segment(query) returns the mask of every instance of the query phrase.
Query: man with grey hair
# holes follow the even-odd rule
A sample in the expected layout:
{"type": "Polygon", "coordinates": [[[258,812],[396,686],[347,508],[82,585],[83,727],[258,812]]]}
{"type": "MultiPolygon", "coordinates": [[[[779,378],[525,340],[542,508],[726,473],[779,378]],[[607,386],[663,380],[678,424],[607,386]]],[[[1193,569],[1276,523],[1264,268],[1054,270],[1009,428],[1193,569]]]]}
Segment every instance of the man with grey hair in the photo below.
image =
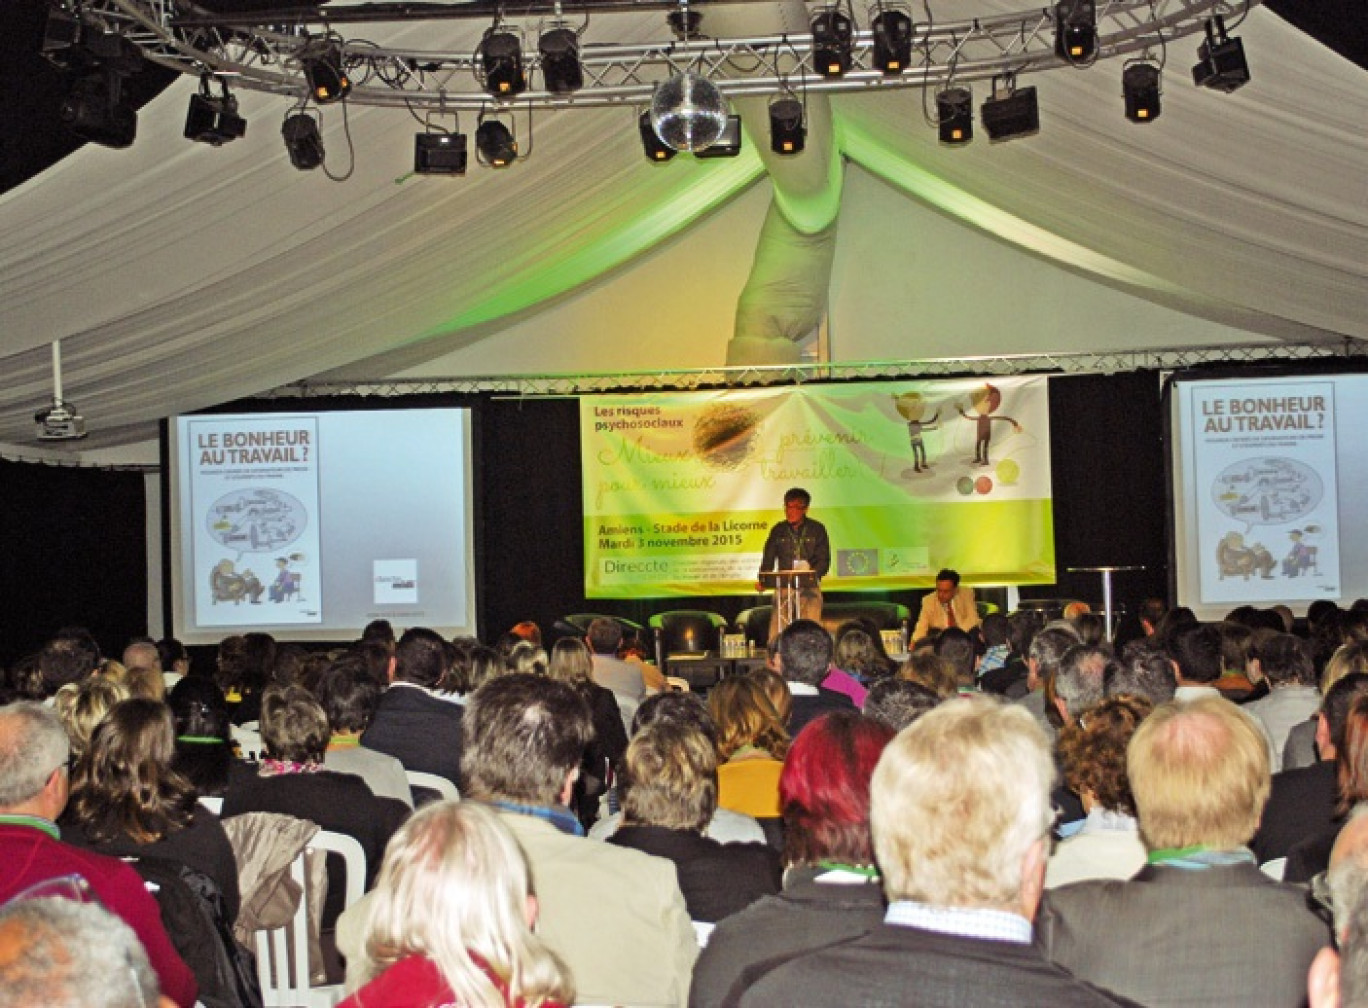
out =
{"type": "Polygon", "coordinates": [[[48,880],[79,875],[104,907],[121,917],[135,932],[160,980],[161,989],[175,1004],[188,1008],[196,1002],[197,985],[194,976],[174,948],[163,927],[158,906],[135,871],[124,862],[62,843],[56,822],[66,805],[68,794],[67,763],[69,752],[66,734],[55,714],[40,704],[22,702],[0,707],[0,865],[0,903],[48,880]]]}
{"type": "Polygon", "coordinates": [[[1318,954],[1308,971],[1307,986],[1310,1008],[1336,1008],[1368,1005],[1368,806],[1360,805],[1353,810],[1334,843],[1325,880],[1334,917],[1334,928],[1340,951],[1327,947],[1318,954]]]}
{"type": "Polygon", "coordinates": [[[780,1004],[829,1005],[920,1005],[1102,1006],[1128,1004],[1082,982],[1047,962],[1032,945],[1032,922],[1042,891],[1051,817],[1050,792],[1054,770],[1046,738],[1027,712],[985,696],[950,700],[922,716],[887,745],[871,782],[871,832],[889,906],[884,921],[865,936],[776,964],[764,963],[740,1003],[747,1008],[780,1004]]]}
{"type": "Polygon", "coordinates": [[[1055,676],[1055,706],[1064,724],[1075,722],[1104,698],[1105,673],[1114,661],[1109,649],[1092,645],[1078,645],[1065,652],[1060,661],[1055,676]]]}
{"type": "Polygon", "coordinates": [[[1032,714],[1053,743],[1056,730],[1046,713],[1046,697],[1045,686],[1055,674],[1066,652],[1082,643],[1076,630],[1069,622],[1060,620],[1049,623],[1034,636],[1027,654],[1027,684],[1029,692],[1017,702],[1032,714]]]}
{"type": "Polygon", "coordinates": [[[7,1006],[41,1006],[52,1008],[167,1008],[174,1003],[159,994],[157,978],[136,935],[123,921],[98,905],[55,896],[20,899],[0,908],[0,1004],[7,1006]]]}

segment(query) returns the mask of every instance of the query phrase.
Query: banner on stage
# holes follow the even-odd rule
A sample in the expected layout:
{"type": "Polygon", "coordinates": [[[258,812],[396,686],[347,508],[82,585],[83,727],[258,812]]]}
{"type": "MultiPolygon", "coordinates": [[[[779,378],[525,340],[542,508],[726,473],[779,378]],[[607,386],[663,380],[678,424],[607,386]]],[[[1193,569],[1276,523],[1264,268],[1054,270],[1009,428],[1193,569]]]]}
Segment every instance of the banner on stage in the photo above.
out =
{"type": "Polygon", "coordinates": [[[313,624],[321,621],[319,545],[318,418],[271,415],[262,417],[198,418],[187,420],[186,462],[192,475],[189,482],[193,557],[195,620],[201,626],[313,624]]]}
{"type": "Polygon", "coordinates": [[[812,494],[811,517],[827,525],[833,565],[823,585],[829,590],[884,590],[931,586],[940,567],[954,566],[968,584],[1052,583],[1055,578],[1048,420],[1048,382],[1042,377],[865,383],[706,392],[587,396],[581,399],[586,598],[618,598],[751,593],[768,529],[782,518],[782,494],[797,485],[812,494]]]}

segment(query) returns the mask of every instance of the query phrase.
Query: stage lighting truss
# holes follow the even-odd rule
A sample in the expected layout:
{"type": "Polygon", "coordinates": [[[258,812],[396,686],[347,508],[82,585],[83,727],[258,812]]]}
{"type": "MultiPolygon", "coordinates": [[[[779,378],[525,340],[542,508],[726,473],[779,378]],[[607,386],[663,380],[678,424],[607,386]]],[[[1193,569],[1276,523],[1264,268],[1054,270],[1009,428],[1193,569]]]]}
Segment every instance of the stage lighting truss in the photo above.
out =
{"type": "MultiPolygon", "coordinates": [[[[656,40],[632,44],[594,42],[591,29],[615,13],[658,10],[679,20],[679,0],[586,0],[567,9],[596,18],[575,33],[582,86],[573,89],[552,69],[549,78],[560,90],[546,86],[548,53],[538,46],[519,47],[520,74],[503,94],[507,104],[533,109],[647,105],[657,84],[688,70],[711,79],[727,98],[781,95],[797,87],[811,93],[918,87],[939,91],[952,81],[961,84],[1007,74],[1021,75],[1068,65],[1056,52],[1057,16],[1052,5],[965,19],[964,3],[941,0],[960,20],[939,19],[936,0],[918,6],[910,27],[910,58],[905,69],[892,70],[883,45],[876,54],[874,17],[900,7],[888,2],[854,13],[849,71],[833,78],[814,65],[815,41],[809,32],[719,39],[692,34],[677,39],[669,18],[662,15],[656,40]],[[508,96],[525,79],[526,89],[508,96]]],[[[264,91],[298,98],[310,93],[302,61],[324,39],[340,39],[341,62],[351,82],[348,104],[450,112],[483,110],[488,104],[488,52],[388,48],[368,40],[380,25],[495,17],[492,2],[372,3],[259,12],[211,13],[180,0],[78,0],[51,0],[53,8],[73,12],[87,27],[124,34],[154,62],[198,77],[205,72],[233,78],[235,88],[264,91]]],[[[1230,0],[1095,0],[1095,62],[1140,55],[1160,37],[1166,42],[1203,33],[1209,18],[1238,13],[1246,5],[1230,0]]],[[[533,0],[517,10],[524,24],[498,14],[497,31],[539,40],[539,26],[560,19],[561,0],[533,0]]],[[[809,6],[810,16],[833,8],[825,3],[809,6]]],[[[686,13],[692,20],[705,7],[700,3],[686,13]]]]}

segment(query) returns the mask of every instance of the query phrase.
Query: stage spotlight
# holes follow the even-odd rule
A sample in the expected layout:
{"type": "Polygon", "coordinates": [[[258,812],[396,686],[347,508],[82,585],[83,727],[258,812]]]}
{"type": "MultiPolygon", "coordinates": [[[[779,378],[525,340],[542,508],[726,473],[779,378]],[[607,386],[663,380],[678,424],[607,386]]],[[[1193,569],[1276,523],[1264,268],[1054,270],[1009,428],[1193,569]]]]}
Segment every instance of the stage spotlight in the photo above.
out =
{"type": "Polygon", "coordinates": [[[741,149],[742,139],[741,121],[739,115],[728,115],[725,120],[722,131],[714,142],[705,147],[694,151],[695,157],[700,159],[715,158],[728,158],[738,156],[741,149]]]}
{"type": "Polygon", "coordinates": [[[1060,58],[1072,64],[1085,64],[1093,61],[1097,54],[1097,40],[1096,17],[1094,0],[1061,0],[1055,6],[1055,24],[1056,30],[1055,51],[1060,58]]]}
{"type": "Polygon", "coordinates": [[[1205,22],[1206,39],[1198,48],[1199,61],[1192,69],[1194,84],[1229,93],[1248,83],[1251,77],[1240,37],[1232,38],[1227,35],[1223,17],[1219,15],[1205,22]]]}
{"type": "Polygon", "coordinates": [[[940,143],[950,146],[964,146],[973,140],[973,122],[972,91],[967,87],[947,87],[936,95],[938,135],[940,143]]]}
{"type": "Polygon", "coordinates": [[[993,78],[993,95],[982,103],[980,110],[980,118],[991,142],[1000,142],[1019,137],[1033,135],[1039,132],[1039,117],[1036,87],[1016,88],[1014,76],[1009,76],[993,78]]]}
{"type": "Polygon", "coordinates": [[[485,91],[495,98],[508,98],[518,95],[526,89],[527,81],[523,64],[520,37],[514,33],[491,28],[485,35],[478,48],[477,53],[483,72],[483,84],[485,91]]]}
{"type": "Polygon", "coordinates": [[[1148,122],[1158,117],[1161,111],[1161,69],[1157,64],[1142,61],[1130,63],[1124,67],[1122,76],[1125,116],[1135,122],[1148,122]]]}
{"type": "Polygon", "coordinates": [[[517,157],[517,144],[510,129],[498,119],[489,119],[481,122],[476,131],[475,142],[478,159],[490,167],[499,168],[508,167],[517,157]]]}
{"type": "Polygon", "coordinates": [[[467,138],[465,134],[459,133],[425,132],[415,134],[414,173],[419,174],[462,175],[466,173],[468,159],[467,138]]]}
{"type": "Polygon", "coordinates": [[[342,48],[336,41],[324,40],[308,44],[299,57],[309,86],[312,99],[319,104],[328,104],[344,99],[350,92],[352,84],[344,69],[342,48]]]}
{"type": "Polygon", "coordinates": [[[112,148],[120,149],[130,147],[136,138],[137,117],[134,107],[121,98],[122,77],[109,68],[104,68],[77,79],[59,110],[59,118],[75,134],[85,140],[112,148]]]}
{"type": "Polygon", "coordinates": [[[667,162],[676,155],[677,151],[664,143],[656,133],[651,123],[651,117],[649,111],[642,111],[638,118],[638,127],[644,153],[648,160],[655,162],[667,162]]]}
{"type": "Polygon", "coordinates": [[[769,104],[769,114],[771,150],[778,155],[790,155],[799,153],[805,149],[806,130],[804,108],[800,101],[792,97],[781,97],[769,104]]]}
{"type": "Polygon", "coordinates": [[[650,110],[650,122],[660,140],[672,149],[697,152],[716,142],[726,125],[727,115],[725,100],[717,86],[707,79],[691,72],[677,74],[656,87],[650,110]]]}
{"type": "Polygon", "coordinates": [[[307,111],[296,111],[286,117],[282,126],[282,136],[292,164],[298,170],[311,170],[320,166],[326,156],[317,118],[307,111]]]}
{"type": "Polygon", "coordinates": [[[548,30],[541,35],[538,44],[543,79],[546,90],[559,94],[574,92],[583,86],[583,71],[579,59],[578,35],[570,27],[560,26],[548,30]]]}
{"type": "Polygon", "coordinates": [[[208,74],[201,77],[201,92],[191,95],[184,131],[185,139],[217,146],[245,135],[246,121],[237,113],[238,105],[237,98],[229,93],[226,84],[221,82],[222,94],[216,97],[211,94],[208,74]]]}
{"type": "Polygon", "coordinates": [[[825,78],[839,78],[849,71],[851,64],[853,41],[853,31],[851,19],[834,6],[817,11],[810,23],[813,40],[813,59],[815,70],[825,78]]]}
{"type": "Polygon", "coordinates": [[[42,56],[58,67],[66,68],[71,61],[71,57],[80,41],[83,30],[82,24],[77,13],[52,5],[48,10],[41,47],[42,56]]]}
{"type": "Polygon", "coordinates": [[[873,37],[873,60],[876,67],[886,76],[897,76],[907,67],[911,59],[913,28],[912,18],[899,10],[882,10],[871,22],[873,37]]]}

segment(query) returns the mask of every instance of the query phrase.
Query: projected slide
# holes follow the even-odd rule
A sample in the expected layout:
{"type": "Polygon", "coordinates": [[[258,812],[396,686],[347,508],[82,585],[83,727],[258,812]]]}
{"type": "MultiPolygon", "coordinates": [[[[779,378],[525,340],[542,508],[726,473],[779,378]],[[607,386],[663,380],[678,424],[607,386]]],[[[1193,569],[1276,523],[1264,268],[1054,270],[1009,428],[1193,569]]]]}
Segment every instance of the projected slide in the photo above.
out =
{"type": "Polygon", "coordinates": [[[953,565],[967,581],[992,584],[1052,582],[1054,574],[1046,378],[1006,378],[987,383],[982,380],[791,387],[764,390],[582,397],[581,403],[586,596],[610,598],[752,593],[766,534],[782,516],[783,493],[800,485],[812,494],[811,516],[828,526],[833,566],[824,584],[835,590],[876,590],[929,586],[940,567],[953,565]]]}
{"type": "Polygon", "coordinates": [[[1236,605],[1351,598],[1365,588],[1342,581],[1368,549],[1361,521],[1350,527],[1342,516],[1360,511],[1362,473],[1368,450],[1361,433],[1368,418],[1359,404],[1368,392],[1368,380],[1362,376],[1305,376],[1250,380],[1177,380],[1174,401],[1175,460],[1176,536],[1180,603],[1208,607],[1205,617],[1219,616],[1236,605]]]}
{"type": "Polygon", "coordinates": [[[230,633],[264,629],[282,639],[333,640],[354,638],[369,620],[386,617],[401,626],[426,625],[447,633],[471,632],[474,625],[470,521],[469,427],[467,411],[428,409],[208,415],[178,418],[172,426],[173,489],[176,497],[171,530],[176,632],[189,643],[213,643],[230,633]]]}

